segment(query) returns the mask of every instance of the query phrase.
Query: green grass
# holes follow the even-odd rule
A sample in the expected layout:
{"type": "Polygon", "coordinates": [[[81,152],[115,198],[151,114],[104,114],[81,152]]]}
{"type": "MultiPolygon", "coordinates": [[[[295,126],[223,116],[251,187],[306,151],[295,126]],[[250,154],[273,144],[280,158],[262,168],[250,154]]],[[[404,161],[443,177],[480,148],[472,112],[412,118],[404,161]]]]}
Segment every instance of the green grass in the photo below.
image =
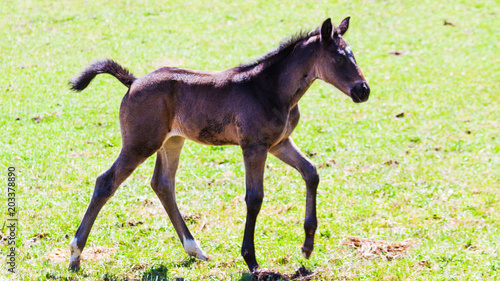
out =
{"type": "MultiPolygon", "coordinates": [[[[155,160],[153,156],[130,177],[102,210],[92,230],[87,247],[103,247],[111,253],[108,258],[82,262],[82,272],[67,272],[68,259],[59,263],[47,258],[58,249],[66,251],[87,206],[96,176],[109,167],[121,148],[117,109],[126,89],[111,76],[99,76],[84,93],[69,92],[66,82],[92,60],[112,57],[139,77],[165,64],[203,70],[222,70],[253,59],[274,48],[283,38],[300,30],[313,29],[330,16],[336,25],[346,16],[353,16],[347,38],[373,90],[369,101],[358,106],[332,86],[318,80],[300,102],[302,118],[293,136],[298,146],[318,164],[321,180],[318,198],[319,227],[311,260],[302,259],[299,248],[304,236],[302,228],[306,190],[298,173],[270,156],[265,176],[266,195],[256,228],[257,257],[261,267],[291,273],[302,264],[314,271],[318,280],[342,279],[365,280],[492,280],[500,278],[500,135],[500,6],[496,0],[430,1],[235,1],[228,4],[220,1],[113,1],[0,1],[0,142],[3,194],[0,204],[2,222],[7,220],[7,166],[17,168],[19,226],[17,238],[18,278],[22,280],[123,280],[131,279],[162,280],[180,277],[190,280],[251,280],[240,252],[245,217],[243,164],[239,147],[206,147],[188,141],[183,151],[177,179],[177,198],[182,213],[190,217],[188,225],[212,260],[205,262],[188,259],[163,208],[149,186],[155,160]],[[384,259],[365,260],[341,243],[351,235],[393,241],[411,238],[418,242],[404,258],[388,261],[384,259]],[[394,50],[406,51],[401,57],[388,54],[394,50]],[[334,158],[332,166],[320,165],[334,158]],[[456,26],[442,24],[446,19],[456,26]],[[391,159],[399,164],[385,165],[391,159]],[[132,227],[128,222],[143,222],[132,227]],[[427,266],[415,266],[424,260],[427,266]]],[[[7,245],[2,241],[0,270],[5,277],[7,245]]]]}

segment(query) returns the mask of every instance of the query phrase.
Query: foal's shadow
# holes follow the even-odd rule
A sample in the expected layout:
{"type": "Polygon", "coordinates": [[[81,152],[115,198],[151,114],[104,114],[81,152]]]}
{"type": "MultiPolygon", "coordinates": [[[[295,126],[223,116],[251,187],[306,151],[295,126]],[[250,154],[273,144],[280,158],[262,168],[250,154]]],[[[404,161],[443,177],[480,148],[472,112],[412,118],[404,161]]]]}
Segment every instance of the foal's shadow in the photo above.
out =
{"type": "MultiPolygon", "coordinates": [[[[155,265],[146,270],[143,274],[141,281],[178,281],[185,280],[181,277],[172,277],[168,276],[168,266],[161,264],[159,265],[155,265]]],[[[187,268],[194,264],[197,260],[193,257],[187,257],[187,258],[173,265],[173,267],[185,267],[187,268]]]]}
{"type": "Polygon", "coordinates": [[[158,281],[162,281],[171,280],[168,276],[168,270],[167,266],[163,265],[154,265],[145,271],[141,279],[141,281],[154,281],[152,280],[158,281]]]}
{"type": "Polygon", "coordinates": [[[257,274],[245,273],[243,273],[238,281],[286,281],[297,280],[301,281],[312,280],[310,279],[314,276],[311,275],[307,276],[298,276],[283,274],[279,272],[273,271],[275,272],[269,272],[257,274]]]}
{"type": "Polygon", "coordinates": [[[243,274],[239,281],[259,280],[266,281],[279,281],[298,280],[302,281],[311,280],[314,276],[314,272],[306,268],[302,265],[301,267],[297,269],[294,273],[289,274],[281,273],[277,271],[266,269],[262,270],[258,270],[252,274],[247,273],[243,274]]]}
{"type": "MultiPolygon", "coordinates": [[[[302,266],[292,274],[284,274],[277,271],[269,270],[261,270],[253,274],[249,273],[243,273],[237,281],[252,281],[257,280],[270,281],[293,280],[310,280],[314,276],[314,272],[302,266]]],[[[146,270],[142,276],[141,281],[182,281],[185,279],[181,277],[168,276],[168,267],[162,264],[160,265],[155,265],[146,270]]],[[[187,258],[173,265],[173,267],[183,267],[187,268],[191,267],[195,262],[196,264],[197,259],[193,257],[187,257],[187,258]]]]}

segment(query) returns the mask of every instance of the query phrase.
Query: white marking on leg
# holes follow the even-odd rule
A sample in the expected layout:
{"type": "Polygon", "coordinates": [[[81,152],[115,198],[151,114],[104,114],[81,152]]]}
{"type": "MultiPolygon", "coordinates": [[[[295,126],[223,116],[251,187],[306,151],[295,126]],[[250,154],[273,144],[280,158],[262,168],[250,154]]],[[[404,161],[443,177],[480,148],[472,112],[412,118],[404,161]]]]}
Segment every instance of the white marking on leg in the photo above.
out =
{"type": "Polygon", "coordinates": [[[78,248],[77,243],[77,239],[76,237],[71,241],[70,245],[71,255],[70,259],[70,263],[77,261],[80,257],[81,254],[81,250],[78,248]]]}
{"type": "Polygon", "coordinates": [[[304,258],[309,259],[309,258],[305,252],[303,251],[301,251],[301,254],[304,258]]]}
{"type": "Polygon", "coordinates": [[[196,240],[190,239],[186,239],[183,235],[183,241],[182,241],[185,251],[190,255],[194,256],[199,259],[202,260],[207,260],[208,258],[207,254],[203,251],[196,240]]]}

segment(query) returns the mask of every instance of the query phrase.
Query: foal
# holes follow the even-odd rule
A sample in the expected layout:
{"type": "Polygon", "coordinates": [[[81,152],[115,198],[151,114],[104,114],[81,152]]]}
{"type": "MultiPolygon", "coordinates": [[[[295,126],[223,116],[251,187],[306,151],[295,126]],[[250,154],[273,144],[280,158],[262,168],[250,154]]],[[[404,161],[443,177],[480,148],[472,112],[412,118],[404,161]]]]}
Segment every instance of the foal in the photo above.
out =
{"type": "Polygon", "coordinates": [[[304,256],[309,258],[313,249],[314,234],[317,227],[316,208],[316,193],[319,177],[314,164],[297,148],[290,136],[299,121],[298,101],[317,78],[333,85],[359,103],[367,100],[370,90],[348,44],[342,37],[348,28],[350,18],[345,18],[337,28],[327,18],[318,29],[307,34],[301,34],[289,40],[257,61],[220,72],[204,72],[168,67],[161,68],[140,78],[136,78],[125,69],[112,60],[99,61],[91,65],[71,82],[73,91],[84,90],[96,75],[106,73],[113,75],[129,89],[122,100],[119,115],[122,139],[122,148],[117,159],[109,169],[97,177],[93,195],[83,219],[70,245],[71,255],[69,267],[74,270],[80,269],[80,256],[97,215],[103,206],[113,195],[119,186],[142,162],[155,153],[157,157],[151,185],[165,209],[187,253],[202,260],[208,258],[188,229],[178,209],[175,197],[175,176],[182,147],[186,138],[206,145],[239,145],[243,153],[245,168],[247,215],[241,253],[250,270],[254,271],[259,267],[255,257],[254,238],[255,223],[264,197],[263,176],[267,153],[271,154],[299,171],[306,183],[305,240],[301,250],[304,256]]]}

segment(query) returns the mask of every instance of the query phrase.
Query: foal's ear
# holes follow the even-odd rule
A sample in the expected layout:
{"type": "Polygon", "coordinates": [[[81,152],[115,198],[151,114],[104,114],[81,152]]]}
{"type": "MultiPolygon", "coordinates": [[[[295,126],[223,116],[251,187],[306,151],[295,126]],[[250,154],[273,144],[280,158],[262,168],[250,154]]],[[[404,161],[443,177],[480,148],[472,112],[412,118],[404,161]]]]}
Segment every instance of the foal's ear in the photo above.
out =
{"type": "Polygon", "coordinates": [[[344,19],[338,27],[338,28],[340,35],[344,35],[347,30],[349,26],[349,23],[350,17],[348,17],[344,19]]]}
{"type": "Polygon", "coordinates": [[[320,35],[321,41],[325,43],[331,40],[332,32],[333,28],[330,17],[328,19],[323,22],[320,29],[320,35]]]}

